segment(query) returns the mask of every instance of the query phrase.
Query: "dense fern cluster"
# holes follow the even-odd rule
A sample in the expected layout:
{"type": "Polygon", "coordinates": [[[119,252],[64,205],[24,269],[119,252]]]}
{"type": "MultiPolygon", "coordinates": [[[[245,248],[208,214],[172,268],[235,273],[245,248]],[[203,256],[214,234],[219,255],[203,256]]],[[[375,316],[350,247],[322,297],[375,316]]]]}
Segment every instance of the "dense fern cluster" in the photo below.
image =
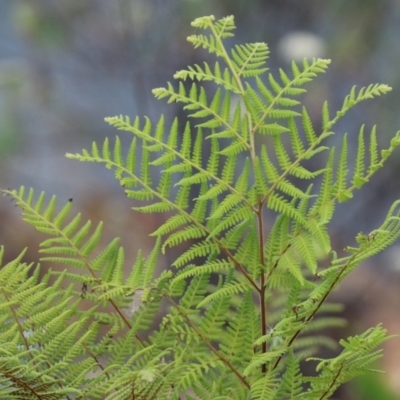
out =
{"type": "Polygon", "coordinates": [[[55,197],[46,202],[44,193],[37,198],[32,190],[4,190],[20,206],[24,220],[49,237],[41,243],[42,261],[66,266],[63,272],[42,269],[22,262],[23,254],[0,269],[0,397],[6,399],[274,399],[329,399],[340,385],[365,372],[382,353],[376,347],[387,339],[386,332],[380,325],[340,343],[340,355],[329,360],[311,357],[319,345],[334,346],[335,342],[317,332],[322,327],[340,326],[343,320],[326,315],[339,307],[325,302],[329,295],[358,264],[389,246],[400,236],[399,201],[393,204],[381,226],[369,234],[358,234],[356,246],[348,247],[345,257],[338,257],[332,249],[327,227],[338,203],[351,199],[355,190],[365,185],[400,143],[400,131],[393,138],[388,149],[378,151],[375,126],[368,135],[364,126],[360,127],[354,171],[349,171],[347,139],[345,134],[338,149],[326,146],[326,139],[334,134],[335,123],[357,104],[390,91],[388,85],[378,84],[350,91],[340,110],[332,115],[326,102],[322,106],[322,129],[317,131],[299,97],[306,91],[305,85],[327,69],[330,61],[321,58],[292,64],[290,71],[271,75],[265,65],[270,51],[264,42],[226,47],[223,40],[234,35],[233,16],[215,20],[213,16],[196,19],[191,25],[208,33],[189,36],[188,41],[216,55],[217,63],[191,66],[174,74],[179,83],[152,91],[157,98],[180,103],[190,116],[187,123],[175,119],[168,127],[163,116],[156,123],[146,118],[111,117],[105,121],[133,137],[128,150],[123,149],[119,138],[66,157],[87,162],[99,162],[115,172],[128,197],[143,202],[133,209],[146,213],[169,213],[170,218],[152,234],[156,238],[153,252],[146,258],[139,252],[134,266],[127,266],[118,238],[101,248],[102,223],[93,228],[90,221],[82,223],[80,214],[71,217],[72,201],[57,211],[55,197]],[[186,249],[166,271],[157,270],[159,253],[186,242],[186,249]],[[308,170],[303,163],[323,151],[328,155],[325,167],[318,170],[308,170]],[[263,219],[266,208],[277,214],[272,228],[268,232],[263,219]],[[301,364],[313,361],[317,371],[313,377],[303,376],[301,364]],[[134,295],[141,295],[141,305],[132,312],[134,295]],[[215,83],[215,91],[205,90],[204,81],[215,83]],[[157,316],[164,303],[168,307],[161,320],[157,316]],[[203,148],[207,140],[211,149],[206,158],[203,148]],[[299,179],[310,183],[299,186],[299,179]]]}

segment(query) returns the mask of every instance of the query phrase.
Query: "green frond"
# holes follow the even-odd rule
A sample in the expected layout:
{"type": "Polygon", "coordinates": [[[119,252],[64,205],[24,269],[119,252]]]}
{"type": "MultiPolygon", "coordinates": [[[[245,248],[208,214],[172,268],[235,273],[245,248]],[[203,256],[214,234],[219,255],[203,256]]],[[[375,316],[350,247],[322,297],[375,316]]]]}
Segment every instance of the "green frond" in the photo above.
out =
{"type": "Polygon", "coordinates": [[[288,238],[289,226],[290,218],[286,215],[281,214],[277,218],[268,236],[268,238],[264,247],[264,252],[267,257],[267,262],[269,267],[272,268],[273,264],[276,264],[279,259],[281,252],[283,252],[287,245],[288,238]]]}
{"type": "Polygon", "coordinates": [[[278,380],[275,376],[275,374],[270,373],[259,379],[252,384],[251,391],[252,399],[257,400],[266,400],[275,398],[276,389],[278,380]]]}
{"type": "Polygon", "coordinates": [[[199,173],[193,180],[189,179],[192,177],[191,172],[187,171],[184,176],[176,185],[180,185],[179,189],[174,202],[176,206],[177,206],[179,210],[185,210],[189,208],[189,200],[190,194],[191,184],[196,183],[203,183],[207,182],[207,175],[203,173],[199,173]]]}
{"type": "Polygon", "coordinates": [[[191,220],[188,215],[182,214],[178,214],[171,217],[154,232],[150,235],[153,236],[162,236],[168,234],[173,231],[184,225],[188,224],[191,220]]]}
{"type": "Polygon", "coordinates": [[[289,181],[285,179],[283,179],[277,184],[277,188],[284,193],[292,197],[297,199],[298,198],[302,199],[311,197],[309,196],[311,195],[304,193],[304,192],[289,181]]]}
{"type": "Polygon", "coordinates": [[[329,131],[331,126],[329,110],[328,103],[326,100],[323,104],[322,111],[322,128],[324,132],[328,132],[329,131]]]}
{"type": "Polygon", "coordinates": [[[329,254],[331,247],[331,241],[326,227],[325,222],[317,222],[314,218],[310,218],[304,226],[310,234],[324,254],[329,254]]]}
{"type": "Polygon", "coordinates": [[[339,202],[343,202],[348,200],[353,197],[350,191],[346,190],[347,186],[347,177],[348,173],[347,162],[348,155],[347,146],[347,134],[345,134],[342,141],[342,144],[339,164],[337,172],[337,178],[334,187],[335,194],[338,198],[339,202]]]}
{"type": "Polygon", "coordinates": [[[187,186],[189,187],[196,184],[206,183],[209,179],[209,175],[207,173],[203,172],[199,172],[192,175],[183,177],[180,181],[176,183],[176,186],[187,186]]]}
{"type": "Polygon", "coordinates": [[[300,369],[300,365],[299,361],[294,354],[293,351],[289,351],[285,370],[279,387],[274,398],[275,399],[293,399],[302,393],[303,379],[300,369]]]}
{"type": "Polygon", "coordinates": [[[193,278],[187,288],[179,303],[180,306],[186,309],[195,308],[195,307],[199,308],[199,305],[203,300],[206,293],[209,279],[209,274],[201,274],[203,275],[198,275],[193,278]]]}
{"type": "MultiPolygon", "coordinates": [[[[274,95],[272,93],[258,76],[256,78],[256,85],[262,96],[264,97],[265,103],[272,103],[274,99],[274,95]]],[[[248,89],[252,89],[250,85],[248,85],[248,89]]]]}
{"type": "Polygon", "coordinates": [[[291,167],[292,163],[288,154],[282,142],[282,137],[279,135],[274,135],[273,138],[274,146],[276,157],[278,160],[279,165],[283,171],[285,171],[291,167]]]}
{"type": "Polygon", "coordinates": [[[250,224],[251,224],[251,220],[249,219],[235,225],[230,229],[229,229],[221,240],[221,244],[226,248],[230,250],[238,249],[238,245],[241,240],[242,239],[244,234],[247,230],[250,224]]]}
{"type": "Polygon", "coordinates": [[[226,297],[231,297],[240,293],[243,293],[249,290],[249,284],[246,282],[237,282],[233,281],[233,282],[225,284],[222,288],[219,289],[215,292],[203,298],[201,302],[197,306],[197,308],[204,306],[211,302],[219,300],[226,297]]]}
{"type": "Polygon", "coordinates": [[[141,168],[140,177],[143,183],[144,182],[148,187],[152,185],[150,169],[150,166],[149,161],[150,163],[149,152],[148,147],[144,145],[142,148],[142,153],[141,168]]]}
{"type": "Polygon", "coordinates": [[[44,398],[52,393],[53,398],[63,398],[81,393],[77,388],[80,383],[73,369],[69,369],[69,364],[74,365],[80,358],[79,373],[84,376],[93,368],[95,363],[84,355],[82,344],[88,337],[89,332],[83,333],[87,318],[90,314],[89,310],[85,317],[76,322],[69,321],[75,314],[79,302],[71,303],[71,298],[60,290],[61,279],[57,280],[53,286],[46,286],[47,276],[40,282],[37,268],[31,275],[32,265],[20,264],[21,254],[17,259],[0,268],[0,295],[2,306],[2,315],[7,315],[0,328],[0,343],[1,353],[0,378],[2,395],[8,391],[7,398],[31,398],[32,392],[44,398]],[[62,381],[58,379],[60,374],[67,378],[62,381]],[[17,328],[13,333],[12,324],[17,328]]]}
{"type": "Polygon", "coordinates": [[[302,112],[302,122],[306,138],[309,145],[311,147],[316,143],[317,143],[318,139],[315,133],[315,131],[313,127],[311,119],[305,107],[303,107],[302,112]]]}
{"type": "MultiPolygon", "coordinates": [[[[246,90],[243,99],[247,110],[251,113],[252,119],[256,122],[261,126],[262,124],[261,115],[262,117],[263,112],[267,106],[267,104],[259,95],[247,81],[246,83],[246,90]]],[[[233,115],[236,116],[236,113],[233,115]]]]}
{"type": "Polygon", "coordinates": [[[126,285],[134,288],[139,286],[141,277],[143,273],[144,263],[145,265],[145,259],[144,259],[141,251],[139,251],[136,257],[136,259],[135,263],[132,267],[131,271],[127,279],[126,280],[126,285]]]}
{"type": "Polygon", "coordinates": [[[225,58],[225,53],[220,40],[234,35],[230,32],[235,29],[234,20],[233,16],[223,18],[215,22],[214,15],[209,17],[201,17],[192,22],[192,26],[204,29],[211,29],[212,35],[208,36],[202,35],[190,35],[187,40],[193,44],[195,48],[202,47],[210,53],[214,53],[220,57],[225,58]]]}
{"type": "Polygon", "coordinates": [[[368,173],[369,172],[375,172],[376,169],[380,167],[378,159],[378,152],[377,148],[378,148],[376,133],[376,126],[374,126],[371,131],[370,140],[370,147],[369,145],[370,153],[370,165],[368,173]]]}
{"type": "Polygon", "coordinates": [[[279,180],[280,176],[275,166],[271,161],[269,156],[265,145],[262,145],[261,150],[261,160],[267,179],[270,184],[273,184],[279,180]]]}
{"type": "Polygon", "coordinates": [[[209,242],[205,242],[201,243],[192,245],[189,249],[182,254],[174,261],[173,266],[180,267],[199,257],[204,257],[216,251],[219,253],[219,248],[216,244],[209,242]]]}
{"type": "Polygon", "coordinates": [[[248,376],[257,370],[260,370],[262,365],[266,364],[270,362],[275,359],[284,355],[288,349],[283,349],[279,350],[273,350],[269,351],[266,353],[254,355],[252,360],[245,369],[244,372],[244,376],[248,376]]]}
{"type": "Polygon", "coordinates": [[[321,222],[325,224],[329,222],[333,216],[334,208],[334,203],[335,202],[331,201],[334,195],[333,174],[333,168],[335,152],[335,148],[331,148],[325,169],[323,180],[320,189],[320,193],[315,203],[310,211],[310,215],[315,215],[317,212],[320,216],[321,222]]]}
{"type": "Polygon", "coordinates": [[[226,185],[223,183],[220,184],[210,185],[210,189],[200,196],[196,199],[202,201],[206,200],[210,200],[216,198],[221,194],[227,190],[226,185]]]}
{"type": "Polygon", "coordinates": [[[230,299],[226,297],[222,297],[212,302],[212,303],[206,310],[199,326],[199,331],[206,337],[210,340],[217,340],[221,338],[221,329],[226,323],[226,316],[230,306],[230,299]]]}
{"type": "Polygon", "coordinates": [[[183,137],[181,146],[180,151],[180,155],[181,153],[183,157],[190,160],[191,143],[191,138],[192,138],[190,126],[189,122],[185,125],[185,129],[183,133],[183,137]]]}
{"type": "Polygon", "coordinates": [[[213,26],[217,35],[221,37],[230,37],[233,35],[230,32],[236,28],[234,24],[234,17],[231,15],[217,20],[214,24],[215,18],[212,14],[211,16],[208,16],[197,18],[190,24],[196,28],[207,29],[213,26]]]}
{"type": "Polygon", "coordinates": [[[234,208],[241,203],[242,199],[234,194],[228,194],[224,199],[208,218],[213,219],[219,219],[221,218],[228,213],[234,208]]]}
{"type": "Polygon", "coordinates": [[[194,363],[188,366],[182,367],[182,371],[180,371],[179,378],[177,385],[181,390],[185,390],[192,387],[194,382],[199,381],[199,376],[203,376],[207,374],[211,368],[215,368],[215,362],[208,360],[201,363],[194,363]]]}
{"type": "Polygon", "coordinates": [[[368,330],[361,335],[348,338],[348,341],[341,340],[340,343],[343,347],[342,353],[338,356],[329,360],[320,360],[313,357],[308,360],[322,361],[317,365],[316,370],[320,374],[316,377],[305,377],[302,381],[310,383],[310,389],[303,395],[305,399],[313,399],[318,396],[321,398],[329,398],[337,389],[342,384],[350,380],[359,375],[364,374],[369,371],[368,366],[374,362],[382,356],[381,351],[374,349],[388,339],[387,332],[378,325],[368,330]]]}
{"type": "MultiPolygon", "coordinates": [[[[141,304],[134,310],[131,322],[131,328],[132,334],[134,334],[137,340],[137,333],[147,331],[151,326],[153,324],[155,315],[159,312],[161,299],[160,298],[158,302],[155,297],[152,302],[148,301],[144,304],[141,304]]],[[[133,343],[138,343],[136,339],[133,343]]],[[[132,340],[129,342],[132,343],[132,340]]]]}
{"type": "Polygon", "coordinates": [[[222,154],[229,157],[232,156],[238,156],[239,154],[248,150],[248,148],[246,145],[246,143],[241,140],[234,140],[233,143],[221,150],[220,154],[222,154]]]}
{"type": "MultiPolygon", "coordinates": [[[[241,367],[245,365],[249,362],[253,355],[253,344],[256,338],[251,321],[257,321],[256,312],[251,296],[251,291],[244,294],[243,299],[238,308],[233,319],[231,320],[226,329],[227,334],[221,344],[221,349],[231,362],[241,367]]],[[[219,301],[226,301],[226,298],[225,298],[219,301]]],[[[213,305],[218,302],[216,300],[213,305]]]]}
{"type": "Polygon", "coordinates": [[[322,59],[318,58],[318,59],[313,58],[311,63],[311,65],[307,59],[303,60],[302,70],[293,60],[292,64],[292,68],[293,78],[296,82],[296,86],[300,86],[308,82],[314,78],[317,74],[321,73],[325,73],[327,68],[331,61],[328,59],[322,59]]]}
{"type": "Polygon", "coordinates": [[[231,52],[234,63],[235,69],[238,77],[242,76],[246,78],[251,77],[259,76],[269,69],[264,66],[269,55],[269,51],[268,47],[266,43],[258,42],[260,43],[249,43],[245,45],[235,45],[231,52]]]}
{"type": "Polygon", "coordinates": [[[232,227],[239,223],[243,221],[250,221],[254,217],[253,213],[248,206],[240,206],[232,209],[225,217],[220,220],[216,218],[213,219],[209,218],[209,223],[207,224],[207,228],[210,232],[207,239],[213,238],[232,227]]]}
{"type": "Polygon", "coordinates": [[[368,99],[371,99],[377,96],[380,96],[389,92],[393,89],[385,84],[371,84],[366,87],[362,87],[357,94],[356,90],[356,86],[353,86],[349,94],[345,98],[341,110],[337,112],[335,119],[341,117],[357,104],[368,99]]]}
{"type": "Polygon", "coordinates": [[[124,280],[124,273],[125,259],[124,248],[120,247],[117,254],[116,261],[112,270],[112,275],[110,280],[110,283],[117,285],[122,285],[124,280]]]}
{"type": "Polygon", "coordinates": [[[289,126],[289,131],[291,146],[295,157],[299,159],[303,157],[305,152],[304,146],[301,138],[297,128],[296,122],[294,118],[290,118],[288,128],[289,126]]]}
{"type": "Polygon", "coordinates": [[[156,268],[160,251],[161,249],[161,238],[157,236],[157,240],[155,245],[150,255],[146,260],[144,266],[144,272],[141,276],[141,279],[139,283],[141,286],[146,287],[154,280],[154,275],[156,268]]]}
{"type": "Polygon", "coordinates": [[[300,214],[297,209],[282,196],[275,194],[271,194],[267,200],[267,207],[272,210],[278,213],[283,214],[289,216],[303,225],[305,225],[306,221],[303,215],[300,214]]]}
{"type": "Polygon", "coordinates": [[[240,93],[240,89],[237,87],[236,80],[232,76],[228,68],[224,68],[222,73],[222,68],[218,62],[216,62],[213,71],[208,63],[204,62],[204,67],[203,68],[199,65],[190,66],[186,69],[178,71],[174,74],[174,78],[177,79],[187,80],[188,78],[192,80],[205,81],[211,81],[215,83],[224,87],[227,91],[231,91],[235,93],[240,93]]]}
{"type": "Polygon", "coordinates": [[[284,109],[272,109],[268,114],[270,118],[283,119],[288,119],[293,117],[297,117],[301,116],[301,114],[295,111],[284,109]]]}
{"type": "MultiPolygon", "coordinates": [[[[244,163],[242,170],[236,182],[235,186],[235,190],[240,193],[247,193],[248,189],[250,174],[250,160],[247,158],[244,163]]],[[[232,175],[234,171],[232,167],[232,175]]],[[[223,174],[225,171],[224,169],[223,174]]]]}
{"type": "Polygon", "coordinates": [[[191,159],[192,162],[196,165],[201,166],[202,162],[202,148],[203,138],[201,129],[198,129],[193,149],[193,153],[191,159]]]}
{"type": "Polygon", "coordinates": [[[290,174],[298,178],[303,179],[313,179],[325,172],[325,169],[322,169],[314,171],[310,171],[299,165],[295,166],[290,169],[290,174]]]}
{"type": "Polygon", "coordinates": [[[165,241],[162,248],[163,253],[167,247],[174,247],[186,241],[189,241],[195,239],[199,239],[208,236],[203,228],[196,225],[192,224],[179,231],[172,234],[165,241]]]}
{"type": "MultiPolygon", "coordinates": [[[[87,240],[86,241],[82,246],[80,251],[83,256],[84,257],[88,257],[93,251],[96,248],[100,241],[103,228],[103,224],[101,221],[97,226],[94,231],[90,236],[85,238],[87,240]]],[[[50,252],[48,248],[47,253],[49,253],[50,252]]],[[[54,233],[57,234],[57,232],[54,233]]]]}
{"type": "Polygon", "coordinates": [[[258,256],[259,252],[258,250],[257,233],[254,219],[248,221],[245,226],[251,226],[249,231],[244,238],[242,242],[235,252],[235,259],[240,263],[248,267],[248,268],[252,273],[253,276],[258,277],[260,271],[258,271],[258,256]]]}
{"type": "Polygon", "coordinates": [[[365,125],[362,125],[359,132],[358,139],[357,154],[355,164],[354,177],[352,182],[356,188],[360,188],[368,181],[364,177],[365,161],[364,163],[365,152],[364,131],[365,125]]]}
{"type": "Polygon", "coordinates": [[[311,237],[306,233],[302,233],[295,238],[293,242],[294,247],[299,253],[305,264],[313,275],[316,273],[317,267],[317,261],[313,244],[311,237]]]}
{"type": "Polygon", "coordinates": [[[190,277],[204,274],[208,274],[220,272],[225,271],[232,269],[232,264],[228,262],[224,262],[215,262],[207,263],[201,266],[197,266],[193,265],[181,272],[177,274],[175,278],[172,280],[171,284],[173,285],[177,283],[190,277]]]}
{"type": "Polygon", "coordinates": [[[284,127],[284,126],[277,123],[270,123],[268,124],[261,124],[258,131],[261,134],[265,134],[274,136],[279,135],[283,133],[288,132],[288,128],[284,127]]]}
{"type": "Polygon", "coordinates": [[[174,210],[174,209],[173,205],[165,202],[159,202],[144,206],[132,207],[133,210],[139,211],[143,213],[162,213],[174,210]]]}
{"type": "Polygon", "coordinates": [[[235,174],[236,161],[236,157],[231,155],[228,155],[225,162],[224,167],[222,170],[221,179],[225,182],[230,185],[233,181],[233,178],[235,174]]]}
{"type": "Polygon", "coordinates": [[[207,185],[208,184],[204,183],[201,186],[199,196],[196,200],[195,198],[195,203],[193,209],[191,213],[191,217],[198,223],[203,224],[206,218],[207,210],[207,198],[204,198],[204,196],[207,192],[207,185]]]}
{"type": "Polygon", "coordinates": [[[334,349],[337,342],[319,332],[323,329],[341,327],[345,320],[334,315],[341,307],[325,302],[334,289],[363,261],[377,254],[400,238],[400,200],[394,202],[381,225],[368,234],[360,232],[342,257],[333,252],[327,226],[333,216],[336,203],[346,201],[376,173],[400,144],[400,131],[391,139],[389,147],[379,151],[376,127],[372,127],[369,142],[364,136],[364,125],[359,128],[357,154],[350,154],[345,134],[338,158],[328,141],[335,123],[357,104],[392,90],[387,85],[375,84],[357,90],[354,86],[336,113],[330,112],[327,101],[322,106],[322,130],[318,133],[299,97],[307,84],[326,71],[331,60],[316,59],[293,62],[290,69],[267,73],[269,50],[264,42],[224,45],[235,29],[233,16],[219,19],[209,16],[196,19],[192,25],[200,31],[188,38],[195,48],[202,47],[221,60],[187,67],[173,75],[179,82],[152,90],[156,98],[181,105],[190,122],[174,118],[169,127],[163,115],[157,120],[119,116],[105,118],[110,125],[133,136],[127,149],[118,135],[67,157],[84,162],[97,162],[112,170],[128,197],[143,202],[132,208],[143,213],[171,212],[171,216],[151,235],[156,237],[152,252],[145,258],[139,250],[133,266],[126,267],[125,252],[118,237],[104,244],[102,222],[82,221],[81,214],[72,215],[72,198],[58,207],[56,198],[24,190],[2,190],[21,208],[23,220],[48,237],[40,243],[41,260],[62,266],[45,272],[38,266],[23,262],[28,253],[22,252],[15,260],[1,266],[5,251],[0,245],[0,398],[87,399],[125,400],[129,398],[169,400],[187,399],[244,400],[328,399],[340,385],[365,372],[382,356],[378,346],[391,337],[379,326],[341,342],[342,352],[329,360],[310,357],[322,346],[334,349]],[[188,241],[181,254],[167,254],[168,267],[159,270],[160,253],[188,241]],[[306,161],[317,155],[328,157],[324,166],[311,170],[306,161]],[[315,376],[302,375],[304,362],[317,362],[315,376]],[[348,184],[348,157],[355,157],[354,174],[348,184]],[[271,227],[266,218],[272,211],[277,217],[271,227]],[[297,184],[298,180],[309,180],[307,190],[297,184]],[[329,266],[321,258],[330,256],[329,266]],[[256,134],[266,135],[261,142],[256,134]],[[203,145],[208,139],[208,152],[203,145]]]}
{"type": "Polygon", "coordinates": [[[300,263],[291,249],[288,249],[290,250],[285,251],[281,256],[278,263],[278,269],[283,269],[290,273],[302,286],[304,282],[304,279],[300,263]]]}
{"type": "Polygon", "coordinates": [[[209,159],[207,163],[207,172],[212,175],[217,176],[218,174],[218,170],[220,162],[219,159],[219,143],[217,139],[215,138],[211,138],[211,153],[209,159]]]}

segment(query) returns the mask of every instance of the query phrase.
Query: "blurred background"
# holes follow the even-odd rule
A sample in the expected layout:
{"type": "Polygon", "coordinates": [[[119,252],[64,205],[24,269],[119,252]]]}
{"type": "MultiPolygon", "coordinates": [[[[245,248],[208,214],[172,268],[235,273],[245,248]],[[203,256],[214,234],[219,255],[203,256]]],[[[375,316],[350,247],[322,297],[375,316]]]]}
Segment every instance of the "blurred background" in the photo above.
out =
{"type": "MultiPolygon", "coordinates": [[[[363,122],[370,129],[373,123],[378,123],[379,144],[387,148],[391,137],[400,127],[400,0],[340,0],[325,2],[317,0],[59,0],[0,0],[0,188],[24,186],[57,195],[61,204],[73,197],[76,211],[82,211],[85,219],[106,221],[106,237],[121,236],[129,251],[128,258],[132,260],[138,248],[148,251],[153,243],[143,233],[152,231],[163,221],[157,216],[135,214],[111,173],[101,166],[85,164],[65,159],[64,154],[89,147],[93,140],[101,142],[105,136],[113,137],[116,131],[103,122],[104,117],[118,114],[157,117],[163,112],[170,118],[180,113],[180,108],[154,99],[150,89],[164,85],[178,69],[204,61],[206,54],[200,50],[195,51],[185,38],[193,32],[190,23],[196,17],[213,14],[218,17],[234,14],[237,27],[235,42],[266,41],[271,49],[270,69],[288,68],[291,60],[306,57],[325,57],[333,60],[328,73],[308,87],[309,93],[304,100],[318,127],[323,100],[328,99],[332,112],[341,106],[342,100],[353,85],[361,86],[376,82],[387,83],[394,90],[383,98],[361,104],[337,125],[337,133],[349,132],[349,145],[355,145],[359,127],[363,122]]],[[[345,303],[349,327],[334,333],[338,338],[357,333],[381,321],[391,333],[400,333],[400,246],[396,245],[352,274],[334,298],[345,303]]],[[[331,229],[338,250],[354,242],[354,236],[360,231],[367,233],[379,226],[392,202],[400,197],[400,153],[396,152],[387,165],[351,202],[338,207],[331,229]]],[[[369,377],[347,386],[335,398],[341,400],[400,399],[400,338],[386,343],[384,359],[379,366],[389,371],[384,377],[369,377]]],[[[32,229],[21,222],[18,211],[5,198],[0,200],[0,243],[6,245],[7,260],[15,257],[23,247],[29,246],[28,259],[36,260],[39,237],[32,229]]],[[[330,144],[338,143],[340,134],[330,144]]]]}

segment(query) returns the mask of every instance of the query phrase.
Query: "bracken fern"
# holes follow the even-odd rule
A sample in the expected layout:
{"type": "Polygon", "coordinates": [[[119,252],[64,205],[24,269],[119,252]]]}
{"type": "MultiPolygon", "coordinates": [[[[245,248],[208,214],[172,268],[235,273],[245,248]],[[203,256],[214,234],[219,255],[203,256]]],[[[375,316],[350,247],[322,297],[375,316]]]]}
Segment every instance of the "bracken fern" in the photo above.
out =
{"type": "Polygon", "coordinates": [[[340,305],[325,302],[341,281],[364,260],[384,250],[400,236],[399,202],[394,202],[381,226],[369,234],[359,233],[356,246],[346,247],[347,255],[339,258],[333,250],[327,228],[338,202],[348,201],[376,172],[400,143],[400,131],[392,138],[389,148],[378,152],[376,126],[368,136],[364,126],[360,127],[354,171],[349,171],[346,134],[337,149],[325,145],[339,119],[359,103],[391,91],[387,85],[375,84],[359,89],[353,87],[339,111],[331,115],[327,101],[322,106],[322,129],[316,129],[298,96],[306,92],[305,85],[327,70],[330,60],[314,59],[292,64],[289,72],[268,73],[266,62],[270,53],[265,42],[226,47],[223,40],[233,36],[234,20],[232,16],[216,20],[211,16],[196,19],[191,25],[208,33],[189,36],[189,42],[217,56],[215,64],[204,63],[177,72],[174,76],[180,83],[152,90],[156,98],[182,104],[190,119],[183,125],[176,118],[168,127],[163,116],[155,123],[148,118],[109,117],[105,121],[133,137],[128,150],[123,149],[119,137],[78,153],[66,157],[86,162],[100,162],[113,171],[128,197],[137,201],[134,210],[145,213],[169,213],[169,219],[151,234],[156,238],[153,252],[146,258],[139,252],[133,267],[128,267],[118,238],[101,247],[102,223],[81,222],[81,214],[71,217],[71,200],[58,212],[55,197],[46,203],[45,195],[35,196],[33,190],[4,190],[22,209],[22,219],[49,237],[41,243],[42,261],[66,266],[63,272],[48,270],[41,276],[39,267],[22,263],[23,254],[0,269],[0,397],[10,399],[269,399],[329,399],[340,385],[367,371],[382,354],[376,347],[389,338],[381,325],[340,342],[341,351],[331,360],[313,356],[320,346],[335,348],[336,342],[318,332],[323,328],[342,326],[343,320],[328,314],[340,310],[340,305]],[[157,269],[159,254],[184,243],[186,248],[165,271],[157,269]],[[327,155],[325,168],[310,170],[303,163],[323,151],[327,155]],[[302,374],[302,363],[317,361],[314,377],[302,374]],[[269,232],[264,219],[267,208],[277,216],[269,232]],[[134,294],[141,294],[141,305],[131,313],[134,294]],[[214,83],[215,90],[204,89],[203,81],[214,83]],[[205,158],[203,148],[206,140],[211,150],[205,158]],[[160,320],[159,309],[166,303],[167,308],[160,320]]]}

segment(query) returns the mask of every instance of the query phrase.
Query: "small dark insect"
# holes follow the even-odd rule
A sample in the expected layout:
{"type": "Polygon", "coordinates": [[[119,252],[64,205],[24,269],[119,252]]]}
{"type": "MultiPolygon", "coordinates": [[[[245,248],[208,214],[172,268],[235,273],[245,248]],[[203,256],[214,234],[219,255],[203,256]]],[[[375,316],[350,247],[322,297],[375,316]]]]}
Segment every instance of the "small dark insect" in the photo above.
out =
{"type": "Polygon", "coordinates": [[[292,308],[293,313],[296,315],[296,319],[298,319],[298,313],[300,309],[303,306],[299,305],[294,305],[292,308]]]}
{"type": "Polygon", "coordinates": [[[88,289],[87,283],[85,281],[82,285],[81,292],[81,296],[83,299],[86,298],[86,294],[88,289]]]}

